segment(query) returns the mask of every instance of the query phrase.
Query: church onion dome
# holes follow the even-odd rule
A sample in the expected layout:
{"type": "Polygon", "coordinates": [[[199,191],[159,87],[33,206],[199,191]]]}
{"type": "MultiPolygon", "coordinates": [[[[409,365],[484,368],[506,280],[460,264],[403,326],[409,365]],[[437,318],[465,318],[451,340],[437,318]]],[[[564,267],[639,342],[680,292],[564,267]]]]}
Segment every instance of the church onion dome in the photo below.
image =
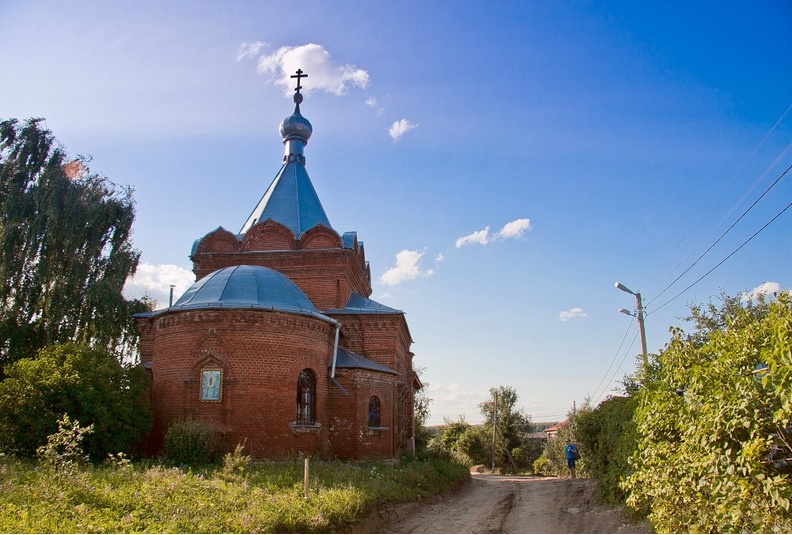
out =
{"type": "Polygon", "coordinates": [[[306,145],[312,134],[312,125],[307,119],[300,114],[299,107],[297,103],[294,113],[290,116],[284,119],[279,127],[279,131],[284,143],[290,140],[297,139],[306,145]]]}
{"type": "Polygon", "coordinates": [[[215,271],[193,284],[167,311],[175,311],[214,308],[253,309],[261,309],[302,314],[334,322],[320,313],[297,285],[284,275],[272,269],[259,266],[241,265],[223,268],[215,271]]]}

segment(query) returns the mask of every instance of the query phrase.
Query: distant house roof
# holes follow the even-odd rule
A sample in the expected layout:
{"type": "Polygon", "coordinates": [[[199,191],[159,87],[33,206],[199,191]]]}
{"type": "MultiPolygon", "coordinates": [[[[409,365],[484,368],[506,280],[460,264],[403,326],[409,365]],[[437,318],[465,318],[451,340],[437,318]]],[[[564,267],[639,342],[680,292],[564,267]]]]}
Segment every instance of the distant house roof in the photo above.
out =
{"type": "Polygon", "coordinates": [[[567,419],[551,427],[545,429],[544,432],[547,436],[552,436],[556,435],[559,431],[568,425],[568,419],[567,419]]]}

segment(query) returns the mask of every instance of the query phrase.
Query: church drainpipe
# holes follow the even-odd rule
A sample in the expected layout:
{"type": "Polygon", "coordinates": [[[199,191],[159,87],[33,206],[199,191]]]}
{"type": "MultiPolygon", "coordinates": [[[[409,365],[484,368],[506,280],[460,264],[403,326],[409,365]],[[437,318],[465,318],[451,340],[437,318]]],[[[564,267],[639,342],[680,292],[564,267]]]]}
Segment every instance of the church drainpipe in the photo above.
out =
{"type": "Polygon", "coordinates": [[[340,323],[336,323],[335,338],[334,345],[332,366],[331,375],[331,379],[335,379],[336,368],[338,349],[340,329],[340,323]]]}

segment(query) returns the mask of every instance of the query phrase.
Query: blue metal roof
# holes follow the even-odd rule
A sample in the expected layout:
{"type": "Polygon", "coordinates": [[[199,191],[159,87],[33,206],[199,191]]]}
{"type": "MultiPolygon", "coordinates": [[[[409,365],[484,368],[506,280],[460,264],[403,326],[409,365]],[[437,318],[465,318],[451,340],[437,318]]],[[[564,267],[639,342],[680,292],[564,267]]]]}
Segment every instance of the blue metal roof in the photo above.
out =
{"type": "Polygon", "coordinates": [[[364,297],[352,291],[344,307],[340,309],[327,309],[325,313],[342,314],[402,314],[404,312],[387,306],[370,299],[364,297]]]}
{"type": "Polygon", "coordinates": [[[284,164],[267,190],[243,226],[240,234],[246,233],[255,223],[271,219],[288,227],[298,238],[319,223],[331,229],[332,227],[303,164],[291,161],[284,164]]]}
{"type": "Polygon", "coordinates": [[[286,276],[272,269],[259,266],[242,265],[223,268],[213,272],[195,283],[167,310],[178,310],[221,307],[228,308],[246,308],[267,309],[304,314],[329,319],[320,314],[304,293],[286,276]]]}
{"type": "MultiPolygon", "coordinates": [[[[355,368],[366,369],[386,373],[397,375],[397,372],[389,368],[352,352],[339,346],[336,361],[336,368],[355,368]]],[[[332,361],[331,364],[327,366],[332,368],[332,361]]]]}

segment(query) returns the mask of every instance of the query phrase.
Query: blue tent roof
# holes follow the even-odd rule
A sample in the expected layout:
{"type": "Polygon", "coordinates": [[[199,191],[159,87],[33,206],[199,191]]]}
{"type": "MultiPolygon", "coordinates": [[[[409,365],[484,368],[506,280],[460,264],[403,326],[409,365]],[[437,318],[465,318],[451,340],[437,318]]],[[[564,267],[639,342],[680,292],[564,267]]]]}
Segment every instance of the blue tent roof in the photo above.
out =
{"type": "Polygon", "coordinates": [[[244,224],[240,233],[244,235],[255,223],[271,219],[288,227],[298,238],[319,223],[332,230],[332,227],[303,164],[291,161],[284,164],[263,196],[244,224]]]}
{"type": "Polygon", "coordinates": [[[247,308],[266,309],[310,315],[324,318],[301,290],[286,276],[274,270],[259,266],[241,265],[223,268],[213,272],[195,283],[167,310],[176,310],[223,307],[228,308],[247,308]]]}

